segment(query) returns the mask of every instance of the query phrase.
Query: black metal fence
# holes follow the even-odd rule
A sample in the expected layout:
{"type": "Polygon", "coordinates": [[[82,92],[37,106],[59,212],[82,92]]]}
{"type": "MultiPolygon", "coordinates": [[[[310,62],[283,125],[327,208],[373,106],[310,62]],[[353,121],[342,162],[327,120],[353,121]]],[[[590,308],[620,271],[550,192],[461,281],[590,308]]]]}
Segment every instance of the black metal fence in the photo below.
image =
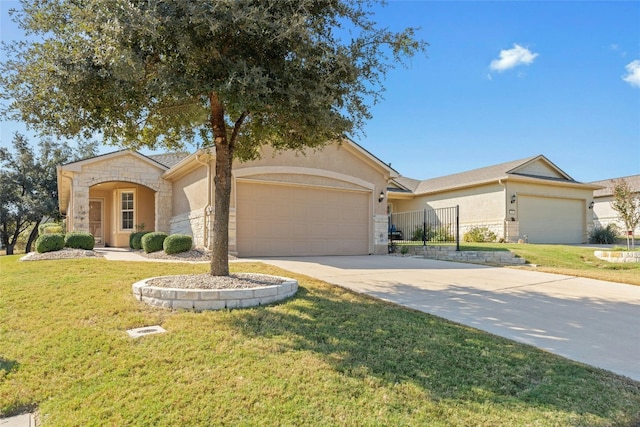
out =
{"type": "Polygon", "coordinates": [[[459,206],[434,209],[426,209],[415,211],[393,213],[389,215],[389,227],[388,236],[390,244],[420,244],[425,245],[428,243],[456,243],[457,249],[459,249],[459,206]]]}

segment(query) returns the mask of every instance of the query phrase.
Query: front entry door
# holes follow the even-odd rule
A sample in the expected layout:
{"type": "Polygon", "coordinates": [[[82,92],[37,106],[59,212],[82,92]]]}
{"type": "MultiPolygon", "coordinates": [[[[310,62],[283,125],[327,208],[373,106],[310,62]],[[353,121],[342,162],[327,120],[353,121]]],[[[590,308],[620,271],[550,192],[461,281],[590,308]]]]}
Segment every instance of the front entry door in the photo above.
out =
{"type": "Polygon", "coordinates": [[[96,245],[103,245],[103,204],[101,199],[91,199],[89,203],[89,231],[94,237],[96,245]]]}

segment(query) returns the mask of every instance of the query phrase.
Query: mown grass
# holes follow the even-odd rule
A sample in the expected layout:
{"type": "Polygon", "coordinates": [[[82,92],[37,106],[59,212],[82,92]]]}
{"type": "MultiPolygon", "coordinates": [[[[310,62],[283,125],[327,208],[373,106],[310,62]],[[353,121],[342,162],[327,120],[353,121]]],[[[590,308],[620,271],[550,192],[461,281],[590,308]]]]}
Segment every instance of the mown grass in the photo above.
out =
{"type": "Polygon", "coordinates": [[[611,281],[636,285],[640,285],[640,263],[611,263],[595,257],[593,247],[583,246],[561,245],[526,244],[482,243],[461,243],[461,250],[508,250],[525,259],[528,263],[537,265],[536,269],[540,271],[611,281]]]}
{"type": "Polygon", "coordinates": [[[252,309],[195,313],[151,308],[133,298],[130,285],[140,279],[157,275],[199,273],[207,270],[207,265],[112,262],[96,259],[18,262],[18,256],[0,257],[0,413],[4,416],[37,409],[43,425],[72,426],[133,425],[137,426],[214,425],[319,425],[364,426],[368,425],[491,426],[535,425],[540,426],[629,426],[640,421],[640,383],[431,316],[374,300],[325,283],[260,264],[232,264],[232,269],[297,277],[301,288],[295,297],[280,304],[252,309]],[[169,332],[132,340],[125,329],[160,324],[169,332]]]}

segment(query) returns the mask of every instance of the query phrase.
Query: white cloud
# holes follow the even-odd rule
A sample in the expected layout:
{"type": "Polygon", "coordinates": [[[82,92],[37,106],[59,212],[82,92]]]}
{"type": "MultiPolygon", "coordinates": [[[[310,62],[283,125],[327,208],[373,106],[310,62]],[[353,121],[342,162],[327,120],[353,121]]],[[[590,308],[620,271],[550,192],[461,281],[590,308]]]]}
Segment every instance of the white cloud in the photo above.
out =
{"type": "Polygon", "coordinates": [[[491,62],[490,67],[493,70],[501,72],[515,67],[521,65],[530,65],[539,54],[531,52],[530,50],[515,43],[513,49],[501,50],[499,55],[499,59],[496,59],[491,62]]]}
{"type": "Polygon", "coordinates": [[[625,66],[627,73],[626,75],[622,76],[623,80],[628,83],[632,86],[640,87],[640,60],[635,60],[625,66]]]}

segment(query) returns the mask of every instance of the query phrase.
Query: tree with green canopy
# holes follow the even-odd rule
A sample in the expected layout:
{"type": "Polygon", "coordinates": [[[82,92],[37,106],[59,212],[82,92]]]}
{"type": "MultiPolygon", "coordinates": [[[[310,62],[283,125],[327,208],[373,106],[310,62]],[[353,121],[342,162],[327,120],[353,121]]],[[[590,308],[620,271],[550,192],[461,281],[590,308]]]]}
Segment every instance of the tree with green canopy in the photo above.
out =
{"type": "Polygon", "coordinates": [[[13,13],[15,20],[31,39],[25,42],[4,46],[8,59],[1,66],[0,88],[8,103],[4,111],[42,131],[68,137],[101,134],[106,143],[132,148],[181,148],[186,144],[211,148],[215,155],[214,242],[211,263],[211,275],[228,275],[228,232],[233,160],[257,159],[261,145],[269,145],[278,150],[302,150],[308,147],[320,147],[362,130],[364,122],[371,117],[370,105],[380,101],[385,75],[393,66],[426,49],[426,42],[416,39],[414,27],[395,32],[377,25],[368,6],[376,2],[361,0],[48,0],[22,1],[22,9],[13,13]]]}
{"type": "Polygon", "coordinates": [[[0,225],[0,239],[8,255],[12,254],[21,234],[31,229],[25,249],[28,253],[38,234],[38,227],[42,220],[51,220],[56,221],[61,219],[58,204],[57,181],[57,165],[96,155],[97,147],[96,142],[81,141],[75,148],[65,141],[55,141],[49,138],[41,139],[37,145],[37,151],[30,145],[28,139],[22,134],[16,133],[12,141],[13,150],[0,146],[0,225]]]}
{"type": "Polygon", "coordinates": [[[610,203],[613,210],[617,212],[619,218],[623,223],[625,227],[625,232],[627,249],[631,249],[635,248],[635,240],[634,231],[640,223],[640,196],[634,193],[628,183],[625,179],[620,179],[615,181],[613,188],[613,201],[610,203]]]}

